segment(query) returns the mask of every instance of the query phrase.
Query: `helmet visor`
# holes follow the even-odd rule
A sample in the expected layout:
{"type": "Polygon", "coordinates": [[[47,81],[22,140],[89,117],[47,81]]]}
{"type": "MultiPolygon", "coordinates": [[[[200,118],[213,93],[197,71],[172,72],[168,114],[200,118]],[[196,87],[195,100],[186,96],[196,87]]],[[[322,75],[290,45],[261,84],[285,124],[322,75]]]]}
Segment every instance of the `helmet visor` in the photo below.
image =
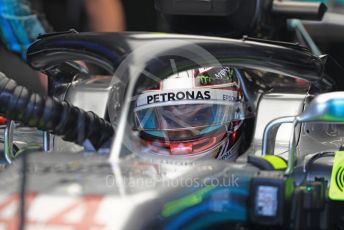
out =
{"type": "MultiPolygon", "coordinates": [[[[235,97],[235,92],[231,95],[228,94],[228,90],[216,90],[212,89],[209,93],[209,100],[180,100],[161,102],[161,97],[156,103],[146,104],[142,104],[134,110],[135,116],[135,129],[142,131],[153,136],[171,140],[192,139],[199,138],[208,134],[212,133],[224,125],[231,123],[232,121],[244,119],[245,115],[242,101],[241,101],[235,97]]],[[[148,93],[146,97],[151,96],[148,93]]],[[[201,91],[195,90],[196,93],[201,91]]]]}
{"type": "Polygon", "coordinates": [[[245,118],[244,105],[239,91],[234,89],[230,90],[226,89],[213,89],[196,88],[191,89],[148,91],[138,97],[134,111],[135,115],[135,129],[144,132],[153,136],[171,140],[176,139],[192,139],[200,137],[213,132],[220,127],[233,121],[237,120],[241,120],[245,118]],[[171,136],[166,134],[179,134],[171,136]]]}
{"type": "Polygon", "coordinates": [[[163,131],[187,129],[199,128],[226,124],[234,120],[240,119],[240,104],[236,103],[232,105],[218,104],[207,104],[186,104],[168,105],[157,107],[143,109],[136,112],[137,130],[159,130],[163,131]]]}

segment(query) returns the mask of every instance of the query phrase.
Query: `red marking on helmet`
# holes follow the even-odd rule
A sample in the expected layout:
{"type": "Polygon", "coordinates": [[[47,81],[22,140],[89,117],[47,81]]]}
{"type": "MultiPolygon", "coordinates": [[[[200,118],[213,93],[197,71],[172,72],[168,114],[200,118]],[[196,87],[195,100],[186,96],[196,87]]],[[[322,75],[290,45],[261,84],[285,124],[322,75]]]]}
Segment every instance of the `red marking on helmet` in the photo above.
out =
{"type": "Polygon", "coordinates": [[[184,155],[195,154],[200,153],[206,150],[210,149],[218,143],[226,136],[226,132],[221,132],[216,135],[211,137],[204,137],[197,140],[176,141],[154,140],[145,140],[145,145],[150,148],[154,151],[157,152],[164,154],[179,155],[184,155]]]}
{"type": "Polygon", "coordinates": [[[301,86],[306,86],[307,85],[307,81],[300,79],[297,78],[295,79],[296,85],[301,86]]]}
{"type": "Polygon", "coordinates": [[[231,136],[231,141],[234,142],[237,140],[237,131],[233,131],[235,132],[232,132],[230,138],[231,136]]]}
{"type": "Polygon", "coordinates": [[[5,125],[8,121],[8,119],[2,116],[0,116],[0,125],[5,125]]]}
{"type": "Polygon", "coordinates": [[[170,151],[171,155],[177,155],[192,154],[193,152],[193,144],[191,143],[177,143],[175,144],[170,144],[170,151]]]}
{"type": "Polygon", "coordinates": [[[200,141],[194,143],[194,145],[202,145],[199,147],[194,149],[195,152],[201,152],[205,150],[209,149],[215,145],[217,145],[215,144],[221,140],[223,136],[221,134],[221,139],[220,136],[213,137],[211,138],[203,139],[202,142],[200,141]],[[206,143],[208,144],[205,144],[206,143]]]}

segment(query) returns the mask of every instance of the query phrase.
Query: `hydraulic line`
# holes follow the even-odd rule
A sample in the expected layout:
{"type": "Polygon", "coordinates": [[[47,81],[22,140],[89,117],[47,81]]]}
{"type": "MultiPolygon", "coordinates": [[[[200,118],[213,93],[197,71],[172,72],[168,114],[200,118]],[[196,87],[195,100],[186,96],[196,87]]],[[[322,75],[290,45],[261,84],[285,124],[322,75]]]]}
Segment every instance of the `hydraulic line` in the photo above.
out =
{"type": "Polygon", "coordinates": [[[64,140],[76,143],[82,145],[84,141],[88,139],[97,150],[114,135],[114,130],[109,122],[99,117],[94,113],[90,111],[88,112],[74,106],[65,101],[60,101],[53,97],[45,97],[35,93],[31,92],[26,88],[17,84],[14,80],[7,78],[4,74],[0,73],[0,114],[1,114],[8,118],[22,123],[30,127],[35,127],[41,130],[48,131],[53,134],[61,136],[64,140]]]}

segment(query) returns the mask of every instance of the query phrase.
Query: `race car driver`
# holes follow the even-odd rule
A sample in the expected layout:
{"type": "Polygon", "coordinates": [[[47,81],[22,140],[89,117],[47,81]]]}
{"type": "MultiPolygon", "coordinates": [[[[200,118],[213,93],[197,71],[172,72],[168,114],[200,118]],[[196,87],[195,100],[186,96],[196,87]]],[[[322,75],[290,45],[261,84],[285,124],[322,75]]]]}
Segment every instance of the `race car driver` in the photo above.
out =
{"type": "Polygon", "coordinates": [[[199,68],[181,72],[159,82],[155,87],[143,90],[138,96],[135,105],[134,113],[135,115],[135,122],[134,129],[138,131],[143,147],[144,153],[168,156],[175,156],[189,158],[211,158],[233,160],[237,158],[244,150],[246,139],[244,133],[245,119],[253,116],[247,110],[244,96],[235,69],[226,66],[218,67],[199,68]]]}

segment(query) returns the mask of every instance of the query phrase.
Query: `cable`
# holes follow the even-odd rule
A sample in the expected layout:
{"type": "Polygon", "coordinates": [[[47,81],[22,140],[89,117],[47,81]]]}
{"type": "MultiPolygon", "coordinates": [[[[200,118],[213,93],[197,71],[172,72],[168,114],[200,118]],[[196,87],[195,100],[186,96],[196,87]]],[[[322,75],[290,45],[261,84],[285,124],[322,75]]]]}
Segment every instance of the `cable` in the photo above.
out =
{"type": "Polygon", "coordinates": [[[327,151],[323,151],[325,152],[320,152],[316,153],[310,158],[309,158],[307,162],[304,163],[303,173],[303,177],[302,181],[305,181],[307,178],[308,173],[309,169],[314,162],[319,159],[323,157],[331,157],[335,156],[335,152],[327,151]]]}
{"type": "Polygon", "coordinates": [[[323,157],[331,157],[335,156],[335,153],[330,151],[326,151],[324,152],[320,152],[316,153],[305,163],[304,168],[304,172],[306,175],[308,171],[311,164],[317,160],[323,157]]]}
{"type": "Polygon", "coordinates": [[[112,126],[109,122],[99,117],[92,112],[87,112],[77,107],[71,105],[65,101],[60,101],[53,97],[43,97],[39,94],[30,92],[27,88],[20,86],[13,80],[7,78],[4,74],[0,73],[0,113],[6,117],[13,120],[18,121],[30,127],[35,127],[41,130],[48,131],[54,134],[61,136],[64,140],[77,143],[77,144],[82,145],[85,140],[89,140],[97,150],[112,137],[114,133],[112,126]]]}

